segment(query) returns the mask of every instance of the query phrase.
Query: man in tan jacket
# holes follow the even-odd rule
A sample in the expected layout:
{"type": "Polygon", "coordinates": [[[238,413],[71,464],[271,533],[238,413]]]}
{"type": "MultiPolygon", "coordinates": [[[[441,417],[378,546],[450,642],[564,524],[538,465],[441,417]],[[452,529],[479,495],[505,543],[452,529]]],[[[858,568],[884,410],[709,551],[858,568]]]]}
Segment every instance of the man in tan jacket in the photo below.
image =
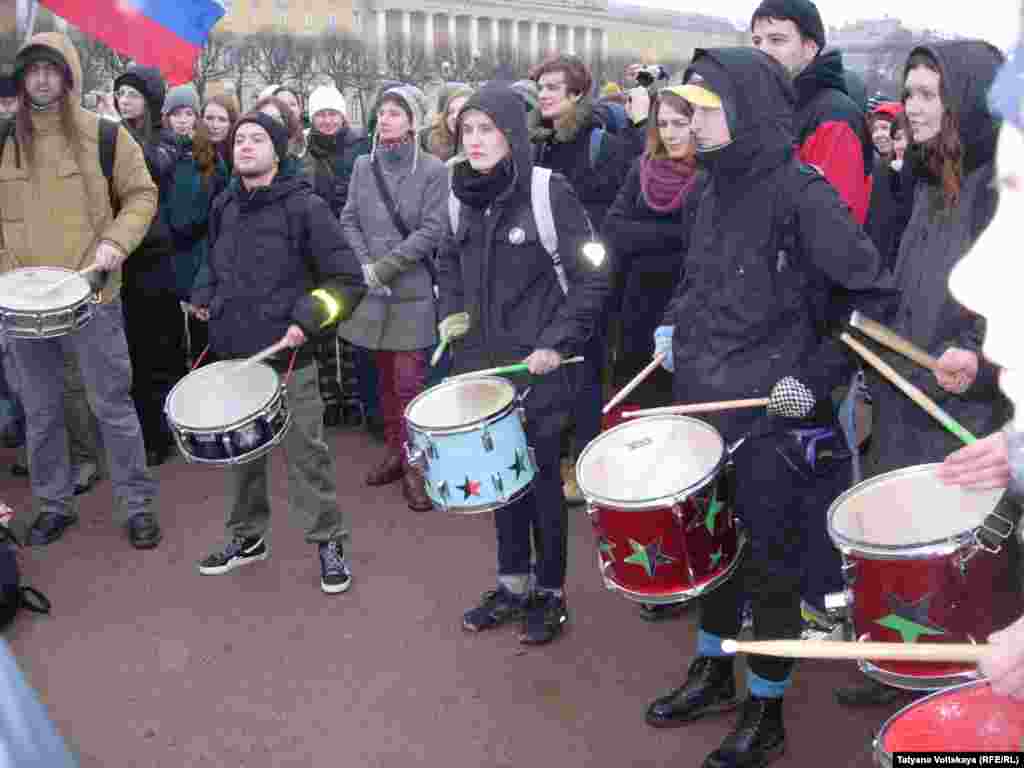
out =
{"type": "Polygon", "coordinates": [[[141,150],[123,127],[118,127],[111,181],[104,176],[99,157],[99,117],[81,108],[81,66],[77,52],[66,35],[49,33],[34,36],[16,57],[15,73],[21,105],[12,137],[0,149],[0,225],[2,232],[0,270],[43,266],[82,269],[95,266],[101,297],[90,321],[77,331],[51,339],[11,339],[11,352],[23,378],[28,450],[36,517],[28,541],[39,546],[54,541],[77,519],[62,402],[64,358],[75,356],[104,440],[117,504],[115,520],[126,527],[132,544],[138,548],[154,548],[162,538],[154,503],[158,485],[148,470],[138,418],[129,394],[130,366],[118,293],[121,264],[143,239],[157,208],[157,194],[141,150]],[[111,198],[119,203],[115,216],[111,198]]]}

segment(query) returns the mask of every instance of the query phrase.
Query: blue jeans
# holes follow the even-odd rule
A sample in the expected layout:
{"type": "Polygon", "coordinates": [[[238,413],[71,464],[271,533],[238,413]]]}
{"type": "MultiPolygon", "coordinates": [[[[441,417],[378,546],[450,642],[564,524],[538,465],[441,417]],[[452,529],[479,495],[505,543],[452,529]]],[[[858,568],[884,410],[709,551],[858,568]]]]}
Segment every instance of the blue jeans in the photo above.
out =
{"type": "Polygon", "coordinates": [[[74,510],[73,484],[65,419],[63,366],[66,356],[75,355],[90,405],[98,423],[107,457],[116,503],[114,514],[115,522],[124,525],[132,515],[145,511],[154,512],[158,484],[148,469],[139,421],[130,393],[131,369],[120,301],[95,305],[93,318],[80,330],[57,338],[40,340],[10,339],[10,348],[22,379],[22,399],[27,421],[27,445],[36,515],[49,512],[70,513],[74,510]]]}

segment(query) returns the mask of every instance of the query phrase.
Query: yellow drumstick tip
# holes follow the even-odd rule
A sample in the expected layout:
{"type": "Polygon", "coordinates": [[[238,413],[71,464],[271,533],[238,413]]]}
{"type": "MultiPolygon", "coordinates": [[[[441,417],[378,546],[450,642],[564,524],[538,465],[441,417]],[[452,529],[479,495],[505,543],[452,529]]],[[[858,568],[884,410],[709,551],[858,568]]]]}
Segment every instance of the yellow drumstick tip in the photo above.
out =
{"type": "Polygon", "coordinates": [[[732,639],[727,639],[722,641],[721,646],[723,652],[727,654],[735,654],[738,652],[738,648],[737,641],[732,639]]]}

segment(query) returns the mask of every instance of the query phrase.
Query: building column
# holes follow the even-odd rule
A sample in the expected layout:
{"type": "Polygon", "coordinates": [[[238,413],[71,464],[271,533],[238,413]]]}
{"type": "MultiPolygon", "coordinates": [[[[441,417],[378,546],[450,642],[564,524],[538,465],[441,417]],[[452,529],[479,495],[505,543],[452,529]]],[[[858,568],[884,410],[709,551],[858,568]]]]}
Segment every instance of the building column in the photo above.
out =
{"type": "Polygon", "coordinates": [[[557,33],[557,25],[554,23],[549,23],[548,32],[548,55],[555,54],[558,50],[557,33]]]}
{"type": "Polygon", "coordinates": [[[435,48],[435,18],[433,12],[426,11],[424,21],[424,35],[423,48],[425,60],[429,63],[433,61],[435,48]]]}
{"type": "Polygon", "coordinates": [[[456,54],[457,46],[457,18],[454,12],[449,11],[448,16],[448,44],[449,50],[447,55],[454,66],[454,58],[456,54]]]}
{"type": "Polygon", "coordinates": [[[492,58],[496,59],[500,50],[500,28],[501,26],[499,17],[492,16],[490,20],[491,30],[492,58]]]}
{"type": "Polygon", "coordinates": [[[520,31],[519,29],[520,23],[519,19],[513,19],[511,23],[511,46],[514,58],[520,56],[520,31]]]}
{"type": "Polygon", "coordinates": [[[567,26],[566,45],[567,52],[571,56],[575,56],[577,51],[576,52],[575,37],[576,27],[572,25],[567,26]]]}
{"type": "Polygon", "coordinates": [[[479,46],[479,17],[473,14],[470,18],[470,53],[472,57],[480,53],[479,46]]]}
{"type": "Polygon", "coordinates": [[[378,64],[382,72],[386,67],[387,29],[387,12],[383,9],[376,10],[377,54],[378,64]]]}
{"type": "Polygon", "coordinates": [[[609,58],[608,47],[608,37],[606,29],[599,29],[600,39],[600,61],[602,65],[608,62],[609,58]]]}
{"type": "Polygon", "coordinates": [[[530,39],[530,46],[531,66],[537,64],[540,58],[539,33],[539,23],[535,20],[529,21],[530,39]]]}
{"type": "Polygon", "coordinates": [[[593,29],[587,26],[584,30],[584,56],[588,67],[593,67],[593,29]]]}
{"type": "Polygon", "coordinates": [[[402,27],[402,37],[401,44],[404,51],[411,52],[413,47],[412,24],[412,16],[411,12],[407,10],[401,11],[402,27]]]}

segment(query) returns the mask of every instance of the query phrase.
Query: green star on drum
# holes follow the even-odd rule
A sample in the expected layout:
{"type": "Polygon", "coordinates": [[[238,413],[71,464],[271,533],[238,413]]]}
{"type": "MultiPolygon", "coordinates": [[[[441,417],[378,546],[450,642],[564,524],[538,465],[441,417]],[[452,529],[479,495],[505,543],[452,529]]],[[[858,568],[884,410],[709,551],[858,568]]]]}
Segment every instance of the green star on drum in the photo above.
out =
{"type": "Polygon", "coordinates": [[[649,578],[654,579],[658,566],[675,562],[675,558],[667,555],[662,551],[662,540],[659,539],[646,545],[641,544],[631,539],[628,540],[634,554],[624,558],[623,562],[639,565],[643,567],[649,578]]]}
{"type": "Polygon", "coordinates": [[[715,530],[716,519],[724,504],[716,498],[712,498],[708,506],[708,508],[704,523],[709,533],[713,535],[715,530]]]}
{"type": "Polygon", "coordinates": [[[720,561],[723,556],[723,551],[721,547],[715,552],[711,553],[710,558],[712,568],[719,566],[718,565],[720,561]]]}
{"type": "Polygon", "coordinates": [[[519,450],[515,450],[515,463],[508,468],[510,471],[514,471],[516,479],[518,480],[520,475],[526,468],[521,454],[519,450]]]}
{"type": "Polygon", "coordinates": [[[907,602],[893,595],[887,595],[891,613],[874,622],[900,634],[903,643],[915,643],[921,635],[942,635],[947,634],[946,630],[931,624],[928,618],[929,606],[932,595],[928,595],[916,602],[907,602]]]}

